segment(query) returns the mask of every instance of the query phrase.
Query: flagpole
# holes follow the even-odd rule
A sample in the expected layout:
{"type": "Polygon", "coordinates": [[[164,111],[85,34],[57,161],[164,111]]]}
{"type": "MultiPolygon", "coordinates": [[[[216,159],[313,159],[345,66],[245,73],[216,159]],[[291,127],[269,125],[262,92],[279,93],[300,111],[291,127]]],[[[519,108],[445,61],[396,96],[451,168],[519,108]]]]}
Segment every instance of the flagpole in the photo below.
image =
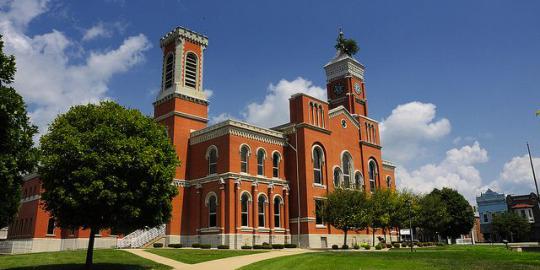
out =
{"type": "Polygon", "coordinates": [[[533,177],[535,183],[536,193],[537,197],[540,197],[539,195],[539,191],[536,177],[534,167],[532,158],[529,145],[527,141],[527,147],[530,161],[533,177]]]}

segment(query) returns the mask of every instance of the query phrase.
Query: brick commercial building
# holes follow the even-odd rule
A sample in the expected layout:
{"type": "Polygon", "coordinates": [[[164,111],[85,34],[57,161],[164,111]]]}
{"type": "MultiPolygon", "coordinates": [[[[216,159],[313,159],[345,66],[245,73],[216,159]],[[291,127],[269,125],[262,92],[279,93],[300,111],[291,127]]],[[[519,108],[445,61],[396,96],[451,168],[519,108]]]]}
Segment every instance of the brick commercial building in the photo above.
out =
{"type": "MultiPolygon", "coordinates": [[[[162,87],[154,103],[154,118],[166,126],[181,162],[173,182],[180,194],[173,200],[172,219],[162,234],[166,243],[181,243],[188,246],[193,243],[226,244],[232,248],[263,243],[299,243],[301,247],[319,248],[343,243],[343,234],[325,223],[315,212],[328,193],[339,187],[361,189],[370,192],[376,189],[395,188],[394,165],[382,159],[378,122],[368,117],[368,104],[364,79],[364,66],[354,58],[340,51],[325,65],[328,100],[321,100],[301,93],[291,96],[289,101],[290,121],[274,128],[265,128],[234,120],[228,120],[208,127],[208,101],[203,89],[204,52],[208,44],[207,37],[179,26],[160,39],[163,55],[162,87]]],[[[350,233],[349,244],[370,240],[371,229],[350,233]]],[[[30,227],[41,224],[34,220],[30,227]]]]}

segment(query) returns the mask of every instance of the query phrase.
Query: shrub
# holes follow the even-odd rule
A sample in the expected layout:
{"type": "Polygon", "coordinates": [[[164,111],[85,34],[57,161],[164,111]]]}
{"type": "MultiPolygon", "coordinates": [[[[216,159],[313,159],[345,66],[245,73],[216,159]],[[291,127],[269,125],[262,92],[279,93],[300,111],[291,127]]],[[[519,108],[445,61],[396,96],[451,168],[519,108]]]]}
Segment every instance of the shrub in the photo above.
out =
{"type": "Polygon", "coordinates": [[[241,249],[247,250],[248,249],[252,249],[252,246],[244,245],[245,246],[241,246],[241,249]]]}
{"type": "Polygon", "coordinates": [[[364,245],[364,249],[366,250],[370,250],[371,248],[371,246],[369,245],[364,245]]]}
{"type": "Polygon", "coordinates": [[[356,244],[352,247],[356,250],[357,250],[361,247],[357,244],[356,244]]]}
{"type": "Polygon", "coordinates": [[[217,248],[220,249],[229,249],[230,248],[229,245],[218,245],[217,248]]]}
{"type": "Polygon", "coordinates": [[[395,242],[397,243],[393,243],[393,248],[400,248],[400,243],[399,243],[395,242]]]}
{"type": "Polygon", "coordinates": [[[193,243],[192,246],[192,248],[199,248],[200,246],[200,244],[198,243],[193,243]]]}
{"type": "Polygon", "coordinates": [[[381,250],[383,248],[383,244],[380,243],[376,245],[375,248],[377,250],[381,250]]]}
{"type": "Polygon", "coordinates": [[[182,248],[183,247],[182,244],[169,244],[168,247],[175,248],[182,248]]]}
{"type": "Polygon", "coordinates": [[[211,245],[209,244],[201,244],[198,246],[202,249],[210,249],[211,247],[211,245]]]}
{"type": "Polygon", "coordinates": [[[267,243],[263,243],[262,248],[263,249],[272,249],[272,245],[271,245],[267,243]]]}
{"type": "Polygon", "coordinates": [[[154,243],[153,246],[155,248],[162,248],[164,246],[163,243],[154,243]]]}
{"type": "Polygon", "coordinates": [[[264,247],[261,245],[253,245],[253,249],[261,249],[264,247]]]}
{"type": "Polygon", "coordinates": [[[444,243],[440,242],[436,242],[438,243],[435,245],[440,246],[444,246],[444,243]]]}
{"type": "Polygon", "coordinates": [[[419,242],[416,244],[418,247],[422,247],[423,245],[423,243],[421,242],[419,242]]]}
{"type": "Polygon", "coordinates": [[[344,244],[344,246],[343,244],[341,248],[345,250],[349,249],[349,246],[346,244],[344,244]]]}
{"type": "Polygon", "coordinates": [[[385,244],[386,248],[392,248],[392,244],[385,244]]]}
{"type": "Polygon", "coordinates": [[[275,249],[283,249],[284,247],[284,245],[282,244],[272,244],[272,248],[275,249]]]}
{"type": "Polygon", "coordinates": [[[336,250],[339,249],[339,246],[335,244],[333,246],[332,244],[332,249],[336,250]]]}
{"type": "Polygon", "coordinates": [[[284,247],[287,248],[295,248],[298,246],[295,244],[285,244],[284,247]]]}

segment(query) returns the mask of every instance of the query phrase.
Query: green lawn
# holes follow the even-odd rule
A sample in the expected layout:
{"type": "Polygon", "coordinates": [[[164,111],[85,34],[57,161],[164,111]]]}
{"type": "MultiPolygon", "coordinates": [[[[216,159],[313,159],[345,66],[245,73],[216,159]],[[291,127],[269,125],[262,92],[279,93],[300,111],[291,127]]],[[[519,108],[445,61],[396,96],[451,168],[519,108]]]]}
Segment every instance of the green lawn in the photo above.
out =
{"type": "Polygon", "coordinates": [[[225,258],[230,257],[246,255],[264,252],[266,251],[233,250],[214,250],[192,249],[147,249],[146,251],[154,254],[172,259],[178,261],[189,264],[194,264],[202,262],[225,258]]]}
{"type": "Polygon", "coordinates": [[[324,252],[310,253],[278,258],[258,262],[240,269],[247,270],[255,269],[259,270],[278,269],[353,269],[357,270],[378,269],[398,269],[402,270],[445,269],[449,270],[468,269],[482,270],[499,269],[509,270],[518,269],[540,269],[540,253],[521,253],[509,251],[500,246],[447,246],[449,247],[427,248],[419,249],[413,254],[404,249],[386,252],[324,252]]]}
{"type": "MultiPolygon", "coordinates": [[[[0,269],[25,270],[35,269],[36,270],[65,270],[84,269],[84,265],[86,253],[85,249],[75,251],[50,252],[42,253],[27,254],[17,255],[0,255],[0,269]]],[[[167,270],[172,268],[167,266],[155,263],[124,251],[108,249],[102,250],[94,250],[94,270],[167,270]]]]}

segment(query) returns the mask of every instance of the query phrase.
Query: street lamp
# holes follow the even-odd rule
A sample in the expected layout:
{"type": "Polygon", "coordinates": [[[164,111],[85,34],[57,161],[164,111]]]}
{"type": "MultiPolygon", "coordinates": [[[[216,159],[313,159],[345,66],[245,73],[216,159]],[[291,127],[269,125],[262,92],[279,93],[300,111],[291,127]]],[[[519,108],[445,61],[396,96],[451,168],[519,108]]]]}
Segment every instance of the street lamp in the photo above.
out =
{"type": "Polygon", "coordinates": [[[300,223],[301,208],[300,201],[300,194],[299,173],[299,168],[298,151],[297,147],[298,145],[297,124],[293,125],[293,130],[295,134],[295,146],[293,146],[287,141],[288,146],[294,151],[295,151],[296,167],[296,172],[297,200],[297,206],[298,210],[297,217],[297,246],[300,247],[300,232],[301,228],[300,223]]]}
{"type": "Polygon", "coordinates": [[[408,200],[409,210],[409,226],[411,241],[410,245],[411,251],[412,253],[413,251],[414,239],[413,235],[412,220],[412,199],[410,199],[408,200]]]}

